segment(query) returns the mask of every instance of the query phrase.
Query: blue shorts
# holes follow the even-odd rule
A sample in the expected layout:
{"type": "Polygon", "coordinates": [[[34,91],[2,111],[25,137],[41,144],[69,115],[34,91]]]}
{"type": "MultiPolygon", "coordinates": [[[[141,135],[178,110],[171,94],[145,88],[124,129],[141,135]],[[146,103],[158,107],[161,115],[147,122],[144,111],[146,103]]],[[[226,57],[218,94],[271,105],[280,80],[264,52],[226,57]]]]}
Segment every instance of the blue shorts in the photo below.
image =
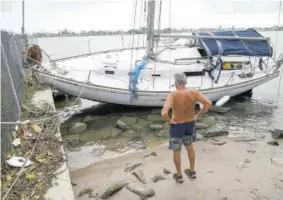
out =
{"type": "Polygon", "coordinates": [[[191,121],[193,122],[180,123],[176,124],[171,124],[171,126],[169,132],[170,137],[169,140],[169,149],[175,151],[181,151],[182,144],[185,146],[189,146],[194,142],[196,138],[195,129],[195,121],[191,121]]]}

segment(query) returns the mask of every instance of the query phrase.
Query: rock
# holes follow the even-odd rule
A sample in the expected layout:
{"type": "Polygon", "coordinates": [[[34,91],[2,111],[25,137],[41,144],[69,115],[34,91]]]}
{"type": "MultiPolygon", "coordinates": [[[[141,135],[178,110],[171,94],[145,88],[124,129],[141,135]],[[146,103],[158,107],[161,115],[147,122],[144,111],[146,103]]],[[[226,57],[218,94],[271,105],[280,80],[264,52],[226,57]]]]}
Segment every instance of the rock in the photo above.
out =
{"type": "Polygon", "coordinates": [[[221,136],[228,135],[228,131],[226,130],[221,129],[216,127],[211,127],[213,128],[210,128],[205,132],[203,136],[208,138],[211,137],[216,137],[221,136]]]}
{"type": "Polygon", "coordinates": [[[221,146],[222,145],[226,144],[228,142],[224,141],[220,141],[222,140],[218,141],[212,141],[212,144],[221,146]]]}
{"type": "Polygon", "coordinates": [[[91,188],[85,188],[81,189],[81,190],[78,195],[78,197],[88,194],[92,193],[93,191],[93,189],[91,188]]]}
{"type": "Polygon", "coordinates": [[[106,199],[111,196],[115,193],[117,192],[127,185],[129,184],[125,181],[118,181],[120,182],[113,183],[102,193],[101,197],[102,199],[106,199]]]}
{"type": "Polygon", "coordinates": [[[229,139],[230,137],[233,141],[238,142],[243,142],[256,141],[256,139],[255,138],[251,136],[241,135],[238,135],[234,136],[229,136],[229,139]]]}
{"type": "Polygon", "coordinates": [[[149,126],[150,130],[159,130],[163,129],[163,126],[159,124],[152,124],[149,126]]]}
{"type": "Polygon", "coordinates": [[[155,192],[153,189],[145,187],[144,185],[132,183],[128,185],[127,188],[128,189],[132,192],[138,195],[143,199],[155,196],[156,193],[155,192]]]}
{"type": "Polygon", "coordinates": [[[133,130],[127,130],[127,131],[123,133],[123,136],[127,138],[130,138],[132,140],[140,140],[142,135],[133,130]]]}
{"type": "Polygon", "coordinates": [[[127,124],[120,120],[119,119],[116,123],[116,127],[123,130],[127,130],[131,128],[127,125],[127,124]]]}
{"type": "Polygon", "coordinates": [[[142,131],[143,127],[139,125],[136,125],[132,126],[132,129],[137,132],[138,132],[142,131]]]}
{"type": "Polygon", "coordinates": [[[209,117],[206,117],[200,120],[203,124],[207,124],[208,126],[215,125],[216,121],[215,117],[211,116],[207,116],[209,117]]]}
{"type": "Polygon", "coordinates": [[[137,123],[137,118],[135,117],[121,117],[120,120],[121,121],[128,125],[133,125],[137,123]]]}
{"type": "Polygon", "coordinates": [[[207,124],[203,123],[199,122],[201,123],[196,123],[196,127],[195,125],[196,130],[206,129],[210,126],[207,124]]]}
{"type": "Polygon", "coordinates": [[[279,146],[279,144],[276,140],[274,141],[268,141],[267,144],[275,146],[279,146]]]}
{"type": "Polygon", "coordinates": [[[91,115],[87,116],[83,119],[84,124],[85,123],[94,122],[107,119],[108,116],[98,116],[100,115],[96,116],[89,116],[91,115]]]}
{"type": "Polygon", "coordinates": [[[273,129],[275,130],[270,130],[271,134],[273,139],[283,139],[283,130],[277,129],[273,129]]]}
{"type": "Polygon", "coordinates": [[[283,166],[283,158],[281,157],[273,157],[272,159],[271,157],[271,162],[278,165],[283,166]]]}
{"type": "Polygon", "coordinates": [[[167,178],[165,178],[161,175],[155,175],[152,179],[154,183],[155,183],[161,180],[165,180],[167,178]]]}
{"type": "Polygon", "coordinates": [[[140,170],[136,170],[133,172],[132,173],[141,183],[146,184],[145,177],[143,171],[139,169],[140,170]]]}
{"type": "Polygon", "coordinates": [[[130,172],[137,168],[138,167],[142,165],[142,163],[137,163],[126,167],[124,171],[126,172],[130,172]]]}
{"type": "Polygon", "coordinates": [[[70,131],[68,132],[75,133],[79,133],[83,132],[87,129],[87,125],[85,123],[77,122],[75,123],[74,123],[70,129],[70,131]]]}
{"type": "Polygon", "coordinates": [[[151,153],[144,156],[145,157],[153,156],[157,156],[156,152],[151,152],[151,153]]]}
{"type": "Polygon", "coordinates": [[[205,138],[201,135],[201,134],[197,133],[196,136],[196,140],[201,140],[205,138]]]}
{"type": "Polygon", "coordinates": [[[248,168],[247,164],[245,163],[240,162],[235,166],[238,166],[236,167],[240,169],[244,168],[248,168]]]}
{"type": "Polygon", "coordinates": [[[226,107],[212,106],[209,110],[209,111],[218,113],[223,114],[224,114],[230,111],[232,109],[230,107],[226,107]]]}
{"type": "Polygon", "coordinates": [[[168,133],[165,131],[160,131],[156,133],[156,136],[160,137],[164,137],[168,136],[168,133]]]}
{"type": "Polygon", "coordinates": [[[256,150],[247,150],[247,152],[252,154],[256,153],[256,150]]]}
{"type": "Polygon", "coordinates": [[[161,115],[157,115],[151,114],[149,116],[148,114],[147,120],[150,121],[157,122],[161,122],[162,120],[161,115]]]}
{"type": "Polygon", "coordinates": [[[169,170],[165,168],[163,170],[164,175],[165,174],[171,174],[173,173],[169,170]]]}

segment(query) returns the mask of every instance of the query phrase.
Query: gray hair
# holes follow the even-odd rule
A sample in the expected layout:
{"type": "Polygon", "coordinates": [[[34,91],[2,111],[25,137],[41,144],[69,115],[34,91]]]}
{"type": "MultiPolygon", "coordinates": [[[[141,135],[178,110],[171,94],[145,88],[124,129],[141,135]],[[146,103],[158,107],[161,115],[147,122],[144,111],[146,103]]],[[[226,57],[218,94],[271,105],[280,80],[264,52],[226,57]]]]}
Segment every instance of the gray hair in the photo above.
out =
{"type": "Polygon", "coordinates": [[[178,73],[174,75],[175,79],[175,84],[180,86],[184,85],[183,86],[187,84],[187,78],[185,74],[183,73],[178,73]]]}

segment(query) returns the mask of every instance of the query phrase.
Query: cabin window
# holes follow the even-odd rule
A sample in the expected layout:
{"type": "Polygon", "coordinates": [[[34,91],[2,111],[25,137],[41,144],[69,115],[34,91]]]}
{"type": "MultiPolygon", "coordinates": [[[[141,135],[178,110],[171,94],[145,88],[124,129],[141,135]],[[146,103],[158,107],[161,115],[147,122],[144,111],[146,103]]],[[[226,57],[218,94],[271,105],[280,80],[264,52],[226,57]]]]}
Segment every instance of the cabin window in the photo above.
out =
{"type": "Polygon", "coordinates": [[[197,48],[198,52],[200,53],[201,57],[207,57],[207,55],[204,49],[202,48],[197,48]]]}
{"type": "Polygon", "coordinates": [[[153,77],[160,77],[162,75],[160,74],[152,74],[153,77]]]}
{"type": "Polygon", "coordinates": [[[112,74],[113,76],[114,72],[115,71],[110,70],[105,70],[105,74],[112,74]]]}
{"type": "Polygon", "coordinates": [[[204,76],[205,74],[205,72],[203,71],[195,71],[191,72],[184,72],[187,77],[190,76],[204,76]]]}

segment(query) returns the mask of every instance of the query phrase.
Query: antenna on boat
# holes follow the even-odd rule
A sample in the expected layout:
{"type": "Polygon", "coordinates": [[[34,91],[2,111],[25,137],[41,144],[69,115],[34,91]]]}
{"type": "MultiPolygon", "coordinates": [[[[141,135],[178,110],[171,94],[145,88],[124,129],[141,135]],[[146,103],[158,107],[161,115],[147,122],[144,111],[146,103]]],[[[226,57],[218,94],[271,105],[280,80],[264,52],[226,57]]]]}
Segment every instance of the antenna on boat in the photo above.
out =
{"type": "Polygon", "coordinates": [[[149,58],[153,55],[153,47],[154,29],[154,23],[155,11],[155,7],[156,3],[155,0],[149,0],[148,2],[148,6],[147,23],[147,40],[146,53],[146,57],[149,58]]]}
{"type": "Polygon", "coordinates": [[[26,34],[25,33],[25,27],[24,29],[25,25],[25,17],[24,19],[25,15],[25,14],[24,10],[25,12],[24,0],[22,0],[22,29],[21,27],[22,35],[26,34]]]}

